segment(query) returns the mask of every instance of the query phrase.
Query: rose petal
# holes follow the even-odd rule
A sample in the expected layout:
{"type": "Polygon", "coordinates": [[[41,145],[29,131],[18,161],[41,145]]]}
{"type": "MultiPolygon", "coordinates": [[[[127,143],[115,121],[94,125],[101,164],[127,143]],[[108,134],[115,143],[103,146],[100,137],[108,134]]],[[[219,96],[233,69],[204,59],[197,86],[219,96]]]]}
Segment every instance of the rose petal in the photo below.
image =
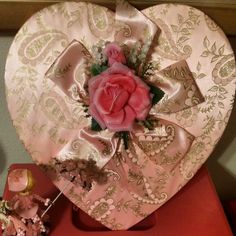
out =
{"type": "Polygon", "coordinates": [[[112,112],[116,112],[122,109],[127,102],[129,98],[129,93],[117,84],[113,84],[107,83],[106,84],[103,88],[98,88],[93,98],[93,102],[96,106],[97,109],[99,113],[104,114],[109,114],[112,112]]]}
{"type": "Polygon", "coordinates": [[[107,124],[107,128],[112,131],[114,132],[121,131],[132,131],[133,129],[133,125],[135,118],[136,115],[132,108],[130,106],[126,106],[124,109],[124,118],[122,123],[120,124],[107,124]]]}
{"type": "Polygon", "coordinates": [[[146,119],[146,118],[149,113],[152,106],[151,104],[148,106],[140,112],[137,114],[136,118],[137,120],[141,120],[141,121],[146,119]]]}
{"type": "Polygon", "coordinates": [[[115,63],[117,62],[122,63],[126,63],[126,59],[124,55],[121,47],[115,43],[108,43],[105,48],[104,50],[104,54],[107,56],[108,60],[108,64],[111,66],[115,63]]]}
{"type": "Polygon", "coordinates": [[[133,78],[131,77],[118,74],[114,74],[112,77],[107,80],[107,82],[114,84],[116,84],[120,85],[124,89],[130,93],[131,93],[135,90],[136,86],[136,84],[133,78]]]}
{"type": "Polygon", "coordinates": [[[121,91],[116,97],[113,101],[112,107],[111,108],[111,112],[117,112],[121,110],[125,105],[129,99],[130,96],[128,92],[124,90],[121,90],[121,91]]]}
{"type": "Polygon", "coordinates": [[[107,72],[105,73],[110,74],[120,74],[127,75],[133,77],[134,77],[134,74],[132,70],[126,66],[121,63],[115,62],[117,63],[115,63],[105,71],[107,72]]]}
{"type": "Polygon", "coordinates": [[[112,113],[108,115],[104,115],[103,117],[106,124],[108,128],[113,125],[121,125],[122,121],[123,122],[125,115],[125,114],[124,110],[120,110],[120,111],[112,113]]]}
{"type": "Polygon", "coordinates": [[[122,48],[121,50],[121,47],[114,42],[106,44],[104,51],[104,52],[106,56],[110,56],[110,52],[113,51],[121,52],[122,48]]]}
{"type": "Polygon", "coordinates": [[[101,73],[100,75],[95,76],[88,80],[88,84],[89,92],[90,100],[93,100],[93,95],[94,97],[95,92],[102,82],[105,82],[106,77],[104,75],[103,77],[101,73]]]}
{"type": "Polygon", "coordinates": [[[136,89],[131,95],[128,103],[136,113],[136,118],[139,120],[144,120],[146,117],[150,109],[151,99],[149,90],[143,87],[137,87],[136,89]]]}

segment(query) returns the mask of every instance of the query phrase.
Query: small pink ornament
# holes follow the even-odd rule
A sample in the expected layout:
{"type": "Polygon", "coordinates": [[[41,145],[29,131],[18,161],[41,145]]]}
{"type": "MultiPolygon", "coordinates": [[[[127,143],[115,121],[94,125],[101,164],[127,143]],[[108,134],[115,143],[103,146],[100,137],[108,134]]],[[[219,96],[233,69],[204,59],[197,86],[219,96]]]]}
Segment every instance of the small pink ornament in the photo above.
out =
{"type": "Polygon", "coordinates": [[[15,169],[9,173],[8,178],[8,182],[9,190],[16,193],[13,197],[9,202],[12,212],[19,218],[21,223],[25,225],[25,229],[20,228],[22,232],[18,232],[17,236],[18,235],[36,236],[41,235],[41,233],[46,231],[46,228],[44,227],[43,220],[40,216],[42,210],[39,204],[42,203],[45,205],[49,205],[50,201],[49,199],[45,199],[34,193],[32,191],[35,182],[32,174],[29,170],[25,169],[15,169]]]}
{"type": "Polygon", "coordinates": [[[110,66],[111,66],[116,62],[122,63],[124,64],[126,63],[126,59],[122,50],[122,48],[115,43],[108,43],[105,48],[104,50],[104,54],[107,56],[108,60],[109,67],[110,66]]]}

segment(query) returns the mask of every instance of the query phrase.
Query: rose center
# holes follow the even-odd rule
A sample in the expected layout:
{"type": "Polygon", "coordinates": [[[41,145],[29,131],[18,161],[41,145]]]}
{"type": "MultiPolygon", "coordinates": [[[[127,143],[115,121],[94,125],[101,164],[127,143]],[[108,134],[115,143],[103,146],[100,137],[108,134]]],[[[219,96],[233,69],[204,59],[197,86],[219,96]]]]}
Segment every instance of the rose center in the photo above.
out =
{"type": "Polygon", "coordinates": [[[114,84],[107,82],[104,88],[105,95],[106,94],[111,100],[109,101],[111,101],[109,109],[109,112],[116,112],[120,110],[125,106],[128,101],[130,95],[129,94],[123,87],[118,84],[114,84]]]}

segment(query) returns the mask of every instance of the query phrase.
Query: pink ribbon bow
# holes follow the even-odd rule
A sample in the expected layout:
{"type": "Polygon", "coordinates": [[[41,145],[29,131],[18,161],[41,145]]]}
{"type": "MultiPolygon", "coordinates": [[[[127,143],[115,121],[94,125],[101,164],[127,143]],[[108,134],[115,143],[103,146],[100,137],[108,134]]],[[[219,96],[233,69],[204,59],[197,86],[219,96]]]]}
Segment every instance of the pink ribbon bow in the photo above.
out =
{"type": "MultiPolygon", "coordinates": [[[[104,169],[108,177],[108,182],[104,184],[93,183],[92,190],[83,195],[85,196],[75,203],[87,212],[94,218],[112,228],[111,226],[103,222],[108,213],[117,218],[123,219],[121,229],[127,229],[145,217],[153,211],[152,204],[160,204],[165,201],[167,197],[161,190],[161,185],[158,181],[159,177],[166,171],[172,172],[182,158],[188,151],[195,137],[181,127],[167,120],[158,118],[159,114],[174,113],[199,104],[204,100],[194,80],[186,62],[182,60],[160,71],[154,70],[148,81],[153,85],[163,90],[166,94],[159,103],[153,107],[150,113],[154,121],[154,130],[148,130],[138,125],[136,130],[130,133],[130,140],[129,149],[125,149],[120,139],[112,132],[108,130],[97,132],[92,131],[90,127],[90,118],[84,119],[86,113],[80,112],[81,120],[77,133],[59,152],[55,157],[59,162],[65,160],[92,159],[96,162],[96,166],[104,169]],[[137,213],[131,217],[122,214],[118,207],[114,207],[123,196],[130,200],[131,208],[137,213]],[[107,211],[97,208],[102,204],[110,209],[107,211]],[[146,210],[147,214],[138,214],[141,207],[146,210]],[[86,205],[87,200],[93,203],[88,211],[86,205]],[[106,198],[99,197],[106,191],[106,198]],[[114,185],[110,186],[109,181],[114,181],[114,185]]],[[[74,40],[55,61],[46,74],[68,97],[77,102],[77,106],[82,108],[84,103],[88,104],[89,97],[87,90],[88,81],[91,76],[89,72],[90,61],[93,57],[89,51],[82,43],[74,40]]],[[[114,41],[125,44],[129,47],[138,42],[147,46],[145,57],[148,59],[154,49],[155,39],[158,33],[158,27],[143,14],[126,2],[118,0],[116,11],[116,30],[114,41]]],[[[78,188],[76,193],[80,195],[86,191],[82,188],[78,188]]]]}

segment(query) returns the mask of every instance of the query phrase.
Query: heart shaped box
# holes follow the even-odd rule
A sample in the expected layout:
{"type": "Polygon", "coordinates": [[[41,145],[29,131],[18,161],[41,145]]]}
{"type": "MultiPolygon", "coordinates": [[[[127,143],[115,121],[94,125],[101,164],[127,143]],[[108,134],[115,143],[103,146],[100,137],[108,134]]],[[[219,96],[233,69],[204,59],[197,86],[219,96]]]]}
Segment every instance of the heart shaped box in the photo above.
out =
{"type": "MultiPolygon", "coordinates": [[[[198,105],[175,113],[169,114],[159,112],[158,117],[178,125],[183,128],[195,138],[185,155],[162,156],[156,161],[163,170],[148,178],[155,183],[155,189],[149,186],[147,179],[134,175],[124,183],[116,172],[116,166],[110,169],[109,182],[103,185],[94,184],[91,191],[86,191],[54,173],[50,168],[44,168],[45,172],[59,189],[76,205],[91,216],[112,230],[124,230],[135,224],[156,210],[165,203],[189,181],[209,156],[220,138],[227,124],[232,108],[235,91],[235,62],[232,49],[222,30],[206,15],[197,9],[187,6],[175,4],[161,4],[146,9],[141,12],[154,22],[161,30],[158,40],[158,45],[153,49],[152,60],[158,61],[160,70],[180,60],[186,60],[205,101],[198,105]],[[131,182],[135,185],[143,184],[150,196],[156,197],[156,202],[148,201],[147,198],[132,194],[126,184],[131,182]]],[[[48,7],[32,16],[22,27],[17,34],[11,46],[6,64],[5,80],[7,100],[11,118],[19,136],[35,163],[46,165],[75,137],[79,128],[87,124],[87,119],[81,119],[81,113],[83,112],[76,102],[70,99],[50,80],[45,78],[45,74],[50,66],[69,44],[74,40],[80,41],[89,49],[101,39],[108,41],[113,41],[114,20],[114,13],[106,8],[89,3],[79,2],[66,2],[48,7]]],[[[99,158],[98,154],[94,154],[90,146],[84,144],[81,140],[77,139],[71,145],[78,158],[85,153],[90,153],[93,157],[99,158]],[[79,152],[82,146],[83,153],[79,152]]],[[[138,162],[131,156],[131,162],[138,162]]],[[[78,69],[77,74],[82,73],[78,69]]]]}

